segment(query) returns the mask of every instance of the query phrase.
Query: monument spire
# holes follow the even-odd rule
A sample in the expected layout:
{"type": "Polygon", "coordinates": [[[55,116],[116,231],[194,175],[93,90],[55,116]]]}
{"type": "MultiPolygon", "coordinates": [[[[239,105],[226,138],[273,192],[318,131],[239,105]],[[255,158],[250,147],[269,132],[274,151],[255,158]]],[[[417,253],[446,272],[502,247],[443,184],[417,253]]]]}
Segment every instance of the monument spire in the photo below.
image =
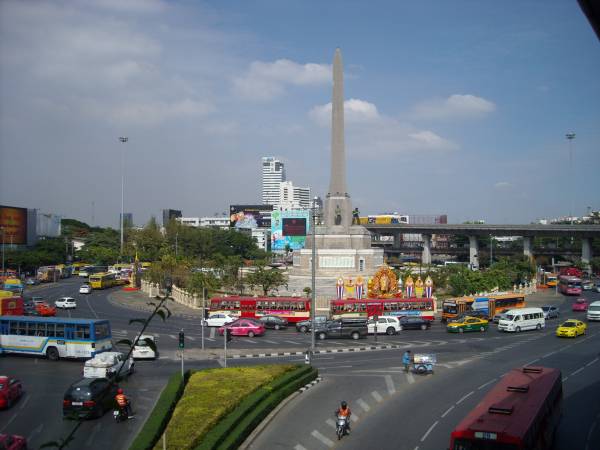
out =
{"type": "Polygon", "coordinates": [[[333,83],[332,106],[331,150],[331,164],[329,196],[347,196],[346,173],[345,142],[344,137],[344,104],[343,81],[343,70],[341,49],[337,48],[335,52],[333,64],[333,83]]]}

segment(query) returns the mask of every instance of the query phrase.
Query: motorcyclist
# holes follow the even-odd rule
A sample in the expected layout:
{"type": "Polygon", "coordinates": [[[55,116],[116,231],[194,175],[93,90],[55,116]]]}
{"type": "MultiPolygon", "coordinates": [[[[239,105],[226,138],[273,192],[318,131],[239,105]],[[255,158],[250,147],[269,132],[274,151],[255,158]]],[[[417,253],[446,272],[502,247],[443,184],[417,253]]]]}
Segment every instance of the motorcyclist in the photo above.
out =
{"type": "Polygon", "coordinates": [[[350,433],[350,421],[351,411],[349,406],[348,406],[346,401],[342,401],[340,407],[335,411],[336,416],[341,416],[346,418],[346,433],[350,433]]]}
{"type": "Polygon", "coordinates": [[[406,350],[402,357],[402,363],[404,367],[405,372],[408,372],[412,358],[411,350],[406,350]]]}
{"type": "Polygon", "coordinates": [[[124,394],[123,389],[119,388],[117,391],[117,395],[115,396],[115,400],[119,409],[126,414],[126,416],[128,419],[131,415],[131,410],[130,401],[128,397],[124,394]]]}

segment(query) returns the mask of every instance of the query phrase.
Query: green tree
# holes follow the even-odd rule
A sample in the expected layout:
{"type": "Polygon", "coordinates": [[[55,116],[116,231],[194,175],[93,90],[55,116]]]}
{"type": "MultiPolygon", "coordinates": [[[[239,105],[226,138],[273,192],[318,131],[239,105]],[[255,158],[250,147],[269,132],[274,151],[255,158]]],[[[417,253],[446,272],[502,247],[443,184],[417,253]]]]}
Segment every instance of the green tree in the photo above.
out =
{"type": "Polygon", "coordinates": [[[281,286],[287,286],[287,276],[275,268],[268,267],[263,263],[256,267],[254,271],[245,276],[245,282],[252,287],[258,286],[262,289],[264,297],[265,296],[269,295],[269,292],[278,288],[281,286]]]}
{"type": "Polygon", "coordinates": [[[590,260],[590,265],[594,273],[599,273],[600,271],[600,257],[595,257],[590,260]]]}
{"type": "Polygon", "coordinates": [[[310,298],[312,293],[312,289],[310,287],[306,287],[302,289],[307,298],[310,298]]]}

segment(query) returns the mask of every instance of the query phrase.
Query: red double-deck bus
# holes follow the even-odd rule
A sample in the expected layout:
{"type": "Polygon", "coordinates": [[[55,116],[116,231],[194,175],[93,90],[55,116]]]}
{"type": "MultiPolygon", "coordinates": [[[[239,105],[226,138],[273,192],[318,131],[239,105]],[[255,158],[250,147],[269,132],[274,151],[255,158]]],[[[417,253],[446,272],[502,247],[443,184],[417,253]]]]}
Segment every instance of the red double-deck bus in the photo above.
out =
{"type": "Polygon", "coordinates": [[[560,370],[553,368],[527,366],[519,369],[514,369],[504,376],[476,407],[465,417],[451,434],[449,450],[543,450],[552,448],[555,433],[561,416],[562,404],[562,376],[560,370]]]}
{"type": "Polygon", "coordinates": [[[309,319],[310,317],[310,299],[298,297],[255,297],[229,296],[227,297],[216,297],[211,299],[209,308],[210,314],[217,313],[224,313],[240,317],[260,318],[265,315],[274,315],[286,319],[289,323],[293,323],[309,319]]]}
{"type": "Polygon", "coordinates": [[[400,317],[407,316],[413,316],[421,317],[428,320],[434,320],[436,308],[436,302],[431,298],[369,298],[367,299],[358,299],[336,300],[330,301],[330,309],[331,317],[335,319],[343,317],[367,317],[387,315],[400,317]]]}
{"type": "Polygon", "coordinates": [[[580,278],[573,276],[562,275],[559,276],[558,289],[562,294],[567,295],[582,295],[582,281],[580,278]]]}

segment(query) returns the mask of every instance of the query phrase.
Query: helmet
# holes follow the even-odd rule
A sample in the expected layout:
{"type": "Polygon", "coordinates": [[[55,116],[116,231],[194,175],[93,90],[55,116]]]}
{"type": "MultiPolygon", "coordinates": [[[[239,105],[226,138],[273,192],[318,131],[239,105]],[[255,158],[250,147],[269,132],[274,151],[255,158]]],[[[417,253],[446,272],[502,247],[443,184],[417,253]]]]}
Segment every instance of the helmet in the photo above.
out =
{"type": "Polygon", "coordinates": [[[117,391],[117,394],[123,394],[123,389],[119,388],[117,391]]]}
{"type": "Polygon", "coordinates": [[[347,402],[346,401],[342,401],[341,403],[341,407],[344,408],[348,407],[347,406],[347,402]]]}

